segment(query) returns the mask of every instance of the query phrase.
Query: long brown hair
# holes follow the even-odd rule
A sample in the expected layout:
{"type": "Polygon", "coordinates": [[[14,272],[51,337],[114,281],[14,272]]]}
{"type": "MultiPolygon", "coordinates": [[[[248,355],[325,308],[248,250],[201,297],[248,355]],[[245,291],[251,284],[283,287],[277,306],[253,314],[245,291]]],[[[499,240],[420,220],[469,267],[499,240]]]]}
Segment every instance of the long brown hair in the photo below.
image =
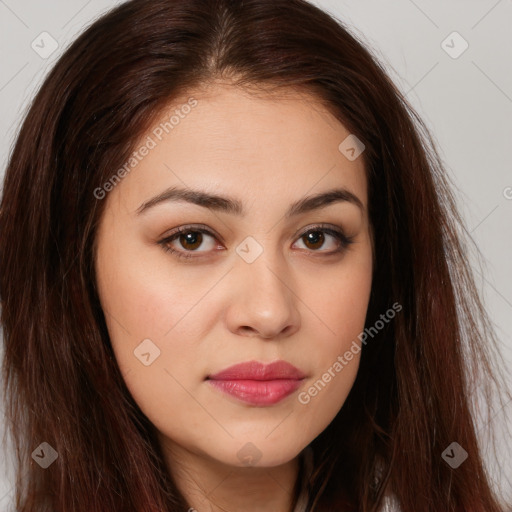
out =
{"type": "Polygon", "coordinates": [[[50,511],[186,511],[188,506],[165,467],[154,429],[129,394],[115,360],[95,286],[94,249],[96,228],[106,202],[94,194],[121,167],[160,111],[178,95],[220,77],[242,87],[300,89],[320,100],[365,146],[364,158],[368,181],[370,217],[375,240],[376,263],[366,325],[371,326],[397,301],[403,310],[364,346],[358,376],[344,406],[329,426],[313,442],[314,468],[310,483],[310,511],[377,510],[386,491],[394,494],[403,511],[426,512],[462,511],[495,512],[503,510],[494,495],[481,456],[471,392],[473,379],[486,378],[485,397],[503,384],[496,371],[495,335],[475,287],[464,243],[465,232],[446,175],[426,127],[371,53],[339,22],[303,0],[131,0],[94,22],[63,54],[40,88],[22,125],[7,168],[0,213],[0,286],[5,349],[3,365],[7,417],[17,456],[16,508],[21,512],[50,511]],[[32,460],[31,453],[45,441],[58,453],[57,461],[44,470],[32,460]],[[441,453],[455,441],[470,455],[456,470],[446,463],[441,453]]]}

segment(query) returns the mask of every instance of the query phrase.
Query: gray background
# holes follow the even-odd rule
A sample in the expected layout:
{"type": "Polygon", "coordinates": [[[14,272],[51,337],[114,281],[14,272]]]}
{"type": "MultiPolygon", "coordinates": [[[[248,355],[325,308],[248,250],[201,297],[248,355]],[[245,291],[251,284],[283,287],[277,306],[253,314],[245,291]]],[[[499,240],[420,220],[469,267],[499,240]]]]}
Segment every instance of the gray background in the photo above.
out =
{"type": "MultiPolygon", "coordinates": [[[[330,12],[347,24],[352,31],[369,46],[386,66],[392,78],[426,122],[433,134],[447,169],[458,190],[457,196],[469,230],[484,256],[486,264],[483,272],[474,264],[476,278],[502,344],[509,369],[512,361],[512,272],[510,261],[512,250],[512,157],[510,152],[512,139],[512,0],[387,0],[315,0],[316,4],[330,12]],[[468,49],[459,55],[464,40],[468,43],[468,49]],[[455,31],[462,36],[450,36],[455,31]]],[[[48,71],[67,45],[91,22],[104,12],[121,2],[98,0],[48,0],[41,2],[26,0],[0,0],[0,45],[1,49],[0,102],[2,113],[0,120],[0,167],[2,176],[15,135],[32,96],[48,71]],[[41,32],[49,32],[59,46],[49,58],[43,58],[31,47],[33,40],[41,45],[41,32]]],[[[507,494],[512,496],[512,464],[508,456],[497,463],[489,459],[494,481],[502,484],[507,494]]],[[[0,475],[0,509],[5,511],[12,498],[12,477],[8,464],[0,475]]],[[[502,447],[507,443],[502,431],[512,415],[512,401],[504,407],[496,409],[493,423],[502,447]]],[[[488,430],[484,423],[481,432],[488,430]]],[[[46,38],[45,49],[50,47],[46,38]]]]}

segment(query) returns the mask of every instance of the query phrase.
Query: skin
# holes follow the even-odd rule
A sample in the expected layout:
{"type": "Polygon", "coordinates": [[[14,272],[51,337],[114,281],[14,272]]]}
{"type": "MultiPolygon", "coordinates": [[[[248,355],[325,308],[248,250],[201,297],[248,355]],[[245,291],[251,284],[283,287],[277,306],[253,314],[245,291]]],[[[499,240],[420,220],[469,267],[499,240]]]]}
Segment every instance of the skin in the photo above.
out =
{"type": "Polygon", "coordinates": [[[276,96],[250,93],[225,83],[215,82],[172,104],[160,120],[169,120],[169,114],[193,96],[198,103],[103,200],[107,201],[97,236],[96,268],[99,294],[115,355],[129,390],[142,411],[156,427],[168,466],[181,492],[196,511],[290,511],[301,451],[328,426],[344,403],[358,371],[359,353],[306,404],[299,402],[298,394],[308,390],[352,345],[364,327],[372,279],[372,242],[367,209],[367,186],[363,157],[349,161],[337,148],[350,133],[312,97],[293,92],[276,96]],[[307,374],[298,390],[272,406],[252,406],[214,388],[205,377],[237,363],[254,360],[266,363],[281,359],[289,362],[307,374]],[[140,205],[172,186],[204,191],[238,199],[246,212],[244,217],[182,201],[165,201],[137,214],[140,205]],[[361,200],[362,208],[349,201],[339,201],[286,219],[285,211],[298,200],[342,186],[361,200]],[[182,235],[167,244],[176,250],[193,256],[182,260],[158,243],[176,228],[190,225],[205,224],[214,236],[204,234],[192,243],[182,235]],[[318,223],[326,223],[352,237],[354,242],[336,254],[341,242],[326,232],[312,229],[321,238],[310,241],[304,234],[318,223]],[[244,260],[235,250],[250,235],[264,250],[251,264],[244,260]],[[159,348],[161,354],[146,367],[133,353],[145,338],[159,348]],[[245,462],[236,454],[250,442],[254,464],[245,462]]]}

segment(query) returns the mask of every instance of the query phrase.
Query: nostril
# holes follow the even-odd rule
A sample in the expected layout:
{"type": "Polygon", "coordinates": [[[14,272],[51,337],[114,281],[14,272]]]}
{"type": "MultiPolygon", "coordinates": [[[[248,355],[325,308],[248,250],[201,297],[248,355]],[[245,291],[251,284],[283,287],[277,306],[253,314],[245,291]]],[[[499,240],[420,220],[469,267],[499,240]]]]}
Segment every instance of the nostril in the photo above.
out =
{"type": "Polygon", "coordinates": [[[255,332],[254,328],[253,328],[249,326],[241,326],[240,329],[241,333],[244,334],[251,333],[255,332]]]}

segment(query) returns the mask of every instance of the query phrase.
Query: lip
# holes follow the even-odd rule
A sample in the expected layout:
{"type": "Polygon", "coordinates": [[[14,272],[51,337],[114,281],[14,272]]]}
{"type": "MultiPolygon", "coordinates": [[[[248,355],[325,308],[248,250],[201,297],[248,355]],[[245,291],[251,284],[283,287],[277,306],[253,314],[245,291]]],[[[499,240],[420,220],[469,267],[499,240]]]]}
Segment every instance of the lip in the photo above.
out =
{"type": "Polygon", "coordinates": [[[278,403],[296,390],[306,375],[288,362],[280,360],[269,364],[265,364],[255,361],[251,361],[235,365],[227,368],[218,373],[208,376],[207,380],[216,388],[223,392],[252,405],[264,406],[278,403]]]}
{"type": "Polygon", "coordinates": [[[207,376],[209,380],[250,380],[263,381],[283,379],[294,380],[300,380],[306,376],[298,368],[283,360],[279,360],[268,364],[261,363],[257,361],[250,361],[231,366],[215,374],[207,376]]]}

